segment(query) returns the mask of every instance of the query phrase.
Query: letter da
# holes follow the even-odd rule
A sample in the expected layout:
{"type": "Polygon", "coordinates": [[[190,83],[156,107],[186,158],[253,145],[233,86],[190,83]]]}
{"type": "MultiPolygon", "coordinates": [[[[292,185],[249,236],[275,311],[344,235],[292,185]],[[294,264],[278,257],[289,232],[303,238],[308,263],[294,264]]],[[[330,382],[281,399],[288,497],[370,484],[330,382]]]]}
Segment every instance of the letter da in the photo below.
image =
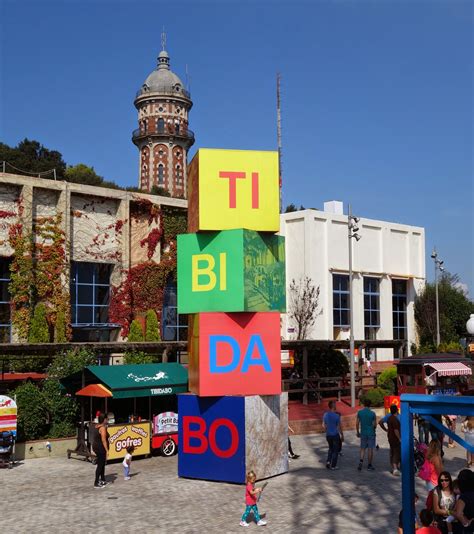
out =
{"type": "Polygon", "coordinates": [[[272,369],[261,338],[259,334],[255,334],[251,336],[246,353],[245,354],[242,365],[241,372],[248,372],[250,365],[260,365],[264,367],[265,372],[271,372],[272,369]],[[259,354],[260,357],[253,358],[253,354],[255,349],[257,349],[257,357],[259,354]]]}
{"type": "Polygon", "coordinates": [[[210,335],[209,338],[209,368],[211,373],[225,373],[233,371],[237,368],[240,358],[240,349],[238,343],[233,337],[225,335],[210,335]],[[228,344],[232,352],[232,361],[226,365],[219,365],[218,360],[218,344],[228,344]]]}

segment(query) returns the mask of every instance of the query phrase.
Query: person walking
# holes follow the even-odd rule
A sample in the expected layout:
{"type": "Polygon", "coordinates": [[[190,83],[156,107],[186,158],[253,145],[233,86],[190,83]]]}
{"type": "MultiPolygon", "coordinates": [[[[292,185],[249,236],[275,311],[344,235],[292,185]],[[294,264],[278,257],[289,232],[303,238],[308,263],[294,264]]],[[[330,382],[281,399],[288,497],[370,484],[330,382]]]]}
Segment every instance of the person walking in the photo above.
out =
{"type": "MultiPolygon", "coordinates": [[[[473,447],[474,445],[474,416],[468,416],[462,424],[462,431],[464,434],[464,440],[473,447]]],[[[470,452],[470,451],[466,449],[466,453],[467,467],[471,467],[474,463],[474,454],[470,452]]]]}
{"type": "Polygon", "coordinates": [[[338,469],[337,464],[341,443],[344,439],[344,438],[341,426],[341,417],[336,412],[336,402],[332,399],[328,404],[329,411],[324,413],[322,426],[326,433],[326,437],[328,444],[328,453],[326,465],[326,468],[333,470],[338,469]]]}
{"type": "Polygon", "coordinates": [[[400,475],[401,447],[400,422],[397,416],[398,412],[397,406],[393,405],[389,408],[391,414],[387,421],[387,433],[390,449],[390,462],[392,469],[392,474],[396,476],[400,475]]]}
{"type": "Polygon", "coordinates": [[[373,460],[373,452],[375,447],[376,417],[375,412],[370,409],[371,403],[370,399],[364,399],[364,408],[358,411],[356,419],[356,427],[357,437],[360,438],[360,457],[359,464],[357,469],[361,472],[366,450],[368,450],[368,470],[373,471],[374,469],[372,464],[373,460]]]}
{"type": "Polygon", "coordinates": [[[255,488],[256,475],[254,471],[248,471],[246,478],[246,487],[245,500],[246,508],[243,514],[240,522],[240,526],[247,527],[250,525],[247,521],[250,512],[253,512],[253,517],[258,526],[264,526],[268,523],[265,519],[261,519],[258,509],[257,504],[259,497],[263,490],[262,488],[255,488]]]}
{"type": "Polygon", "coordinates": [[[93,443],[93,450],[96,455],[97,461],[95,476],[94,488],[103,488],[107,483],[105,479],[105,468],[107,456],[109,448],[109,444],[108,440],[109,436],[107,430],[108,421],[106,414],[100,413],[98,417],[98,422],[95,426],[95,433],[93,443]]]}

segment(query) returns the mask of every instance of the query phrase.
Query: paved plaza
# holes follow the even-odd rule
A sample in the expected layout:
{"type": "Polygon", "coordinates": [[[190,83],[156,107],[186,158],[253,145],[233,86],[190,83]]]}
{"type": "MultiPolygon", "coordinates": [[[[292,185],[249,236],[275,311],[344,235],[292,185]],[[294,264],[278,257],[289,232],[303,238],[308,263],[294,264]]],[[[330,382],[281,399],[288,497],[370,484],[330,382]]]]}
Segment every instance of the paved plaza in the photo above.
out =
{"type": "MultiPolygon", "coordinates": [[[[302,457],[291,461],[289,474],[270,479],[259,506],[269,522],[265,528],[251,524],[247,530],[238,525],[244,507],[244,486],[177,478],[177,457],[168,458],[156,457],[134,461],[132,465],[133,478],[124,482],[120,463],[108,464],[105,477],[112,483],[103,489],[92,489],[95,466],[81,460],[61,458],[28,460],[9,470],[0,470],[0,512],[2,532],[19,533],[121,533],[140,532],[213,533],[252,532],[263,529],[273,533],[389,533],[396,532],[397,519],[401,504],[401,481],[388,472],[388,452],[385,434],[378,431],[380,449],[375,455],[376,472],[357,471],[358,441],[354,432],[347,432],[339,471],[328,471],[325,467],[326,441],[322,434],[296,436],[292,438],[293,448],[302,457]]],[[[455,476],[465,463],[465,450],[457,447],[446,451],[445,466],[455,476]]],[[[417,479],[417,490],[420,496],[420,506],[426,495],[422,482],[417,479]]]]}

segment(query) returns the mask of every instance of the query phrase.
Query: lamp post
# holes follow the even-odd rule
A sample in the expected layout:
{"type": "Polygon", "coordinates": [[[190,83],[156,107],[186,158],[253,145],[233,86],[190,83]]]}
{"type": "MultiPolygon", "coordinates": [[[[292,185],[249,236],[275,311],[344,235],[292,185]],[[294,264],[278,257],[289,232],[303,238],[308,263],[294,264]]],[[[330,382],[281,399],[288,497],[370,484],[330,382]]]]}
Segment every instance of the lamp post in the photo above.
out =
{"type": "Polygon", "coordinates": [[[437,330],[436,333],[436,337],[437,351],[440,344],[440,333],[439,312],[439,307],[438,284],[438,270],[443,273],[444,267],[443,268],[444,261],[438,258],[438,254],[435,247],[430,257],[434,260],[435,272],[435,288],[436,310],[436,326],[437,330]]]}
{"type": "Polygon", "coordinates": [[[351,383],[350,387],[351,393],[351,407],[355,407],[356,398],[355,391],[355,382],[354,341],[353,316],[353,297],[352,284],[353,280],[352,261],[352,239],[354,238],[359,241],[361,237],[357,232],[359,229],[357,225],[360,219],[352,215],[351,206],[349,203],[348,210],[348,236],[349,258],[349,315],[350,337],[350,379],[351,383]]]}

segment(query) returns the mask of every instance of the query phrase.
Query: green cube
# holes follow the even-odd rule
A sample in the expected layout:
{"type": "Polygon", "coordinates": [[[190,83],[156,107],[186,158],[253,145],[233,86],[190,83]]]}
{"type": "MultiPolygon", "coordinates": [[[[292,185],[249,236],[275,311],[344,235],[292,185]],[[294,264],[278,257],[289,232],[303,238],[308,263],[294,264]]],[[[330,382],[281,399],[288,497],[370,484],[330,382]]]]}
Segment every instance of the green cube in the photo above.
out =
{"type": "Polygon", "coordinates": [[[178,313],[217,312],[253,312],[286,311],[285,273],[285,258],[284,237],[271,234],[242,229],[212,232],[178,235],[178,313]]]}

